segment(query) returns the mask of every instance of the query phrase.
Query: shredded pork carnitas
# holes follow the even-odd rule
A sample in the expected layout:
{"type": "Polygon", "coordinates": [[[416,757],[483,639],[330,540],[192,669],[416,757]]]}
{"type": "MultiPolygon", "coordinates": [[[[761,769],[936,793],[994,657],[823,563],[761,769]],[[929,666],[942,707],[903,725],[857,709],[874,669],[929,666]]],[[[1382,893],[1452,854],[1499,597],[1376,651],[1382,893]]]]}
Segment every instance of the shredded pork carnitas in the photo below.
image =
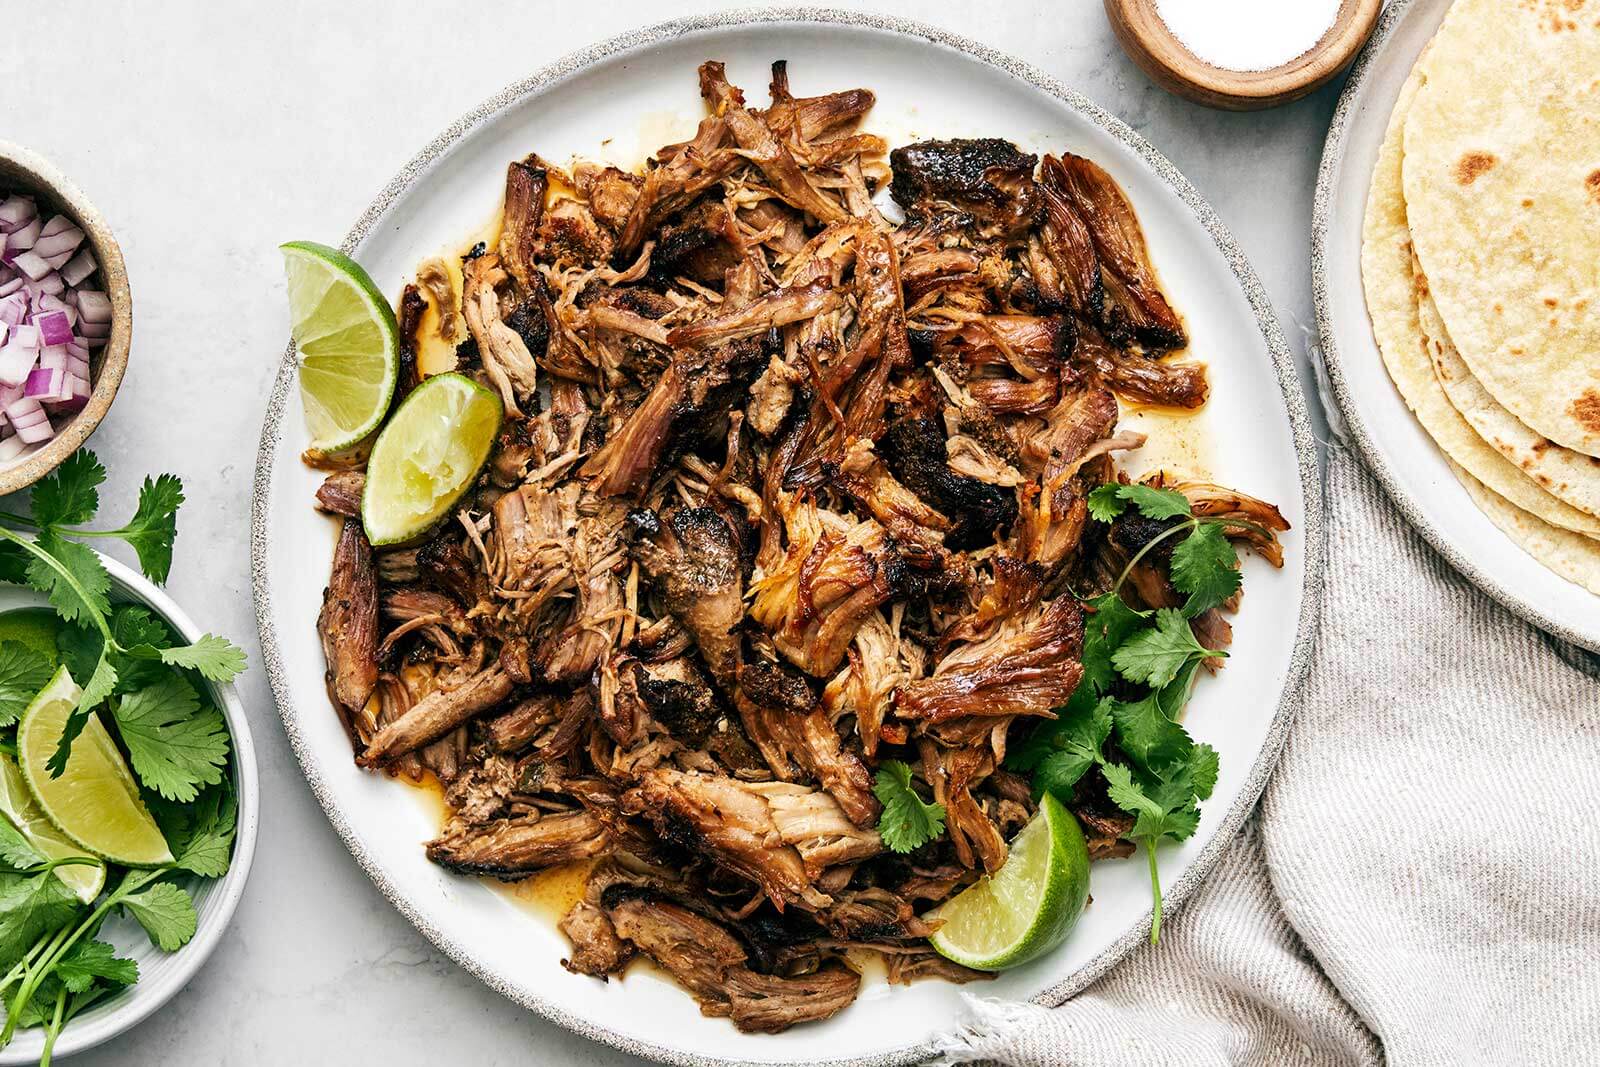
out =
{"type": "MultiPolygon", "coordinates": [[[[874,100],[864,88],[798,99],[777,62],[766,107],[757,107],[710,61],[698,73],[709,111],[691,140],[662,148],[641,174],[579,161],[566,171],[532,154],[508,167],[502,236],[464,257],[457,283],[444,263],[428,261],[402,299],[402,393],[419,382],[420,310],[431,303],[443,338],[464,330],[456,362],[500,397],[507,421],[485,470],[452,519],[415,544],[373,550],[361,532],[361,470],[333,473],[317,501],[343,521],[320,626],[331,694],[361,765],[443,784],[450,817],[426,855],[452,870],[513,880],[578,860],[592,864],[584,897],[564,919],[572,971],[606,977],[641,953],[667,969],[709,1013],[761,1032],[832,1015],[854,999],[860,980],[846,953],[877,950],[894,980],[978,978],[929,950],[927,911],[1004,862],[1007,841],[1035,812],[1027,782],[1001,769],[1007,748],[1066,701],[1080,680],[1085,597],[1103,591],[1134,560],[1124,594],[1152,607],[1177,603],[1163,551],[1139,552],[1163,527],[1132,514],[1108,527],[1087,521],[1088,490],[1117,478],[1112,456],[1143,441],[1118,429],[1118,398],[1193,409],[1207,397],[1203,368],[1161,358],[1187,345],[1183,324],[1160,289],[1133,209],[1106,171],[1076,155],[1037,159],[1003,140],[931,141],[894,149],[857,127],[874,100]],[[887,758],[910,765],[915,789],[947,810],[945,834],[904,856],[885,849],[872,773],[887,758]],[[873,201],[887,183],[897,210],[873,201]]],[[[1239,517],[1237,536],[1277,563],[1275,508],[1210,484],[1179,484],[1199,513],[1239,517]]],[[[1077,806],[1095,858],[1127,854],[1132,820],[1104,800],[1077,806]]],[[[1224,647],[1229,626],[1215,610],[1194,621],[1208,648],[1224,647]]]]}

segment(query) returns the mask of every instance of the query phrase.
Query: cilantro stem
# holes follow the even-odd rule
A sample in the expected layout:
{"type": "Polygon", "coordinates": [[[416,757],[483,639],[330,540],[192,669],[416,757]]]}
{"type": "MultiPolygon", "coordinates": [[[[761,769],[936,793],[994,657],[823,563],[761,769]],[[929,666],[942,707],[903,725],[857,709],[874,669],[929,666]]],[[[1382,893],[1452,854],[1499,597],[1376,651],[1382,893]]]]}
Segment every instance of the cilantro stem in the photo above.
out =
{"type": "Polygon", "coordinates": [[[1153,907],[1150,939],[1152,946],[1158,943],[1162,917],[1162,896],[1157,865],[1155,841],[1146,840],[1145,844],[1153,894],[1153,907]]]}
{"type": "Polygon", "coordinates": [[[47,1028],[45,1041],[38,1067],[49,1067],[54,1045],[63,1027],[67,993],[64,985],[58,991],[53,1016],[47,1028]]]}
{"type": "Polygon", "coordinates": [[[93,608],[91,599],[73,574],[59,563],[51,554],[38,547],[34,542],[0,525],[0,539],[17,545],[54,570],[77,595],[83,606],[85,614],[89,615],[109,646],[117,647],[107,622],[103,615],[93,608]]]}
{"type": "Polygon", "coordinates": [[[31,969],[10,1009],[4,1030],[0,1032],[0,1048],[8,1043],[13,1035],[21,1012],[45,978],[52,972],[66,954],[86,932],[97,927],[111,909],[119,905],[124,899],[166,873],[168,869],[159,868],[128,872],[114,890],[75,928],[65,926],[60,929],[36,969],[31,969]]]}

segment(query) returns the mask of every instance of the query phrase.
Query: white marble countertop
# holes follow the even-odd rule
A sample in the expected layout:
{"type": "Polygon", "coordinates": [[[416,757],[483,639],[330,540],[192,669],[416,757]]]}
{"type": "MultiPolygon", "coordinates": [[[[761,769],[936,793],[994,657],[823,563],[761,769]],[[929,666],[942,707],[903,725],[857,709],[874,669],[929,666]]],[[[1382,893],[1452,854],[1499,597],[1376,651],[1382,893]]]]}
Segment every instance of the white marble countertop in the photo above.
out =
{"type": "MultiPolygon", "coordinates": [[[[227,633],[251,652],[252,670],[240,682],[259,750],[264,812],[253,875],[229,936],[194,982],[158,1015],[114,1044],[74,1059],[83,1067],[119,1065],[450,1062],[616,1064],[629,1058],[560,1030],[487,990],[430,946],[369,883],[326,823],[283,736],[256,645],[247,563],[251,476],[265,400],[287,329],[278,242],[308,235],[336,243],[378,189],[450,120],[505,85],[573,49],[646,23],[717,8],[712,2],[614,0],[604,4],[429,5],[291,0],[259,5],[179,0],[134,5],[67,0],[9,11],[7,46],[0,50],[0,136],[31,146],[76,179],[109,220],[126,256],[135,303],[133,354],[119,400],[91,443],[110,471],[106,514],[128,510],[146,472],[178,472],[188,488],[170,591],[205,628],[227,633]]],[[[1271,113],[1233,116],[1189,105],[1155,88],[1119,50],[1096,0],[954,3],[944,0],[834,1],[933,22],[1017,55],[1062,78],[1126,120],[1173,160],[1217,208],[1264,279],[1304,372],[1305,327],[1313,321],[1309,280],[1309,229],[1315,173],[1335,89],[1271,113]]]]}

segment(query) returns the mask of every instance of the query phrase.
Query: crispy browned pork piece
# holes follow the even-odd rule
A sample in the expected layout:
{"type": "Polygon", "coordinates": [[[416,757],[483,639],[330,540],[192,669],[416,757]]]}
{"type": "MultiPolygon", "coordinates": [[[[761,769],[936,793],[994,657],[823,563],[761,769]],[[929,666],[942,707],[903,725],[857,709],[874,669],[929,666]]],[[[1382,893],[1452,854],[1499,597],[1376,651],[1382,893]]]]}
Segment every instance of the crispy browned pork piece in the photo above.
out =
{"type": "MultiPolygon", "coordinates": [[[[1187,335],[1157,278],[1133,207],[1105,170],[1073,154],[1039,159],[998,138],[927,141],[895,148],[859,126],[875,99],[866,88],[799,95],[783,62],[773,64],[767,102],[753,101],[714,59],[697,71],[707,112],[689,140],[664,146],[636,173],[582,159],[563,166],[531,153],[507,165],[499,238],[453,263],[425,260],[400,302],[402,393],[442,367],[417,365],[428,307],[463,372],[496,392],[506,418],[481,475],[439,525],[411,543],[372,549],[361,531],[364,453],[310,458],[329,471],[315,504],[342,523],[319,625],[332,700],[363,767],[441,785],[448,818],[425,854],[451,871],[515,881],[564,864],[584,864],[584,895],[562,920],[571,972],[606,979],[643,954],[675,977],[709,1014],[762,1033],[834,1015],[858,993],[857,953],[879,953],[893,981],[984,978],[933,953],[929,911],[1005,863],[1008,842],[1036,812],[1030,781],[1006,769],[1007,749],[1066,702],[1081,680],[1085,616],[1078,598],[1107,590],[1128,567],[1122,595],[1137,607],[1176,606],[1167,523],[1129,511],[1110,524],[1091,521],[1087,500],[1144,437],[1118,428],[1121,401],[1193,410],[1208,396],[1204,367],[1176,356],[1187,335]],[[905,855],[888,850],[876,774],[887,759],[905,764],[918,795],[945,808],[944,832],[905,855]]],[[[1223,520],[1228,536],[1279,564],[1282,517],[1268,504],[1207,482],[1176,482],[1197,515],[1223,520]]],[[[1133,824],[1089,774],[1071,801],[1095,859],[1129,854],[1133,824]]],[[[1236,598],[1191,623],[1206,648],[1225,648],[1236,598]]]]}
{"type": "Polygon", "coordinates": [[[323,606],[317,622],[328,667],[326,678],[329,695],[354,742],[357,738],[351,722],[370,700],[377,682],[378,602],[372,551],[358,518],[343,519],[328,587],[324,591],[323,606]]]}
{"type": "Polygon", "coordinates": [[[499,821],[484,827],[471,827],[449,832],[427,844],[427,855],[430,860],[459,872],[509,878],[600,855],[611,848],[610,835],[603,821],[586,810],[569,813],[499,821]]]}

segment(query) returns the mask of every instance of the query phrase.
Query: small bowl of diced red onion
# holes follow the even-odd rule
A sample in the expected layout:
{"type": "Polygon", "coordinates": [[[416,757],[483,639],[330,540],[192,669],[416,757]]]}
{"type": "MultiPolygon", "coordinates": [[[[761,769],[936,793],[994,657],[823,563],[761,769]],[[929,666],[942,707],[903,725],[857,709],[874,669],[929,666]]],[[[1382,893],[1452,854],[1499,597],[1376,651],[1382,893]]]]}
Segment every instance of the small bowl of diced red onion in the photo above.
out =
{"type": "Polygon", "coordinates": [[[103,219],[77,188],[45,161],[21,147],[0,141],[0,494],[19,491],[50,472],[90,436],[112,403],[126,366],[131,330],[131,298],[120,250],[103,219]]]}

